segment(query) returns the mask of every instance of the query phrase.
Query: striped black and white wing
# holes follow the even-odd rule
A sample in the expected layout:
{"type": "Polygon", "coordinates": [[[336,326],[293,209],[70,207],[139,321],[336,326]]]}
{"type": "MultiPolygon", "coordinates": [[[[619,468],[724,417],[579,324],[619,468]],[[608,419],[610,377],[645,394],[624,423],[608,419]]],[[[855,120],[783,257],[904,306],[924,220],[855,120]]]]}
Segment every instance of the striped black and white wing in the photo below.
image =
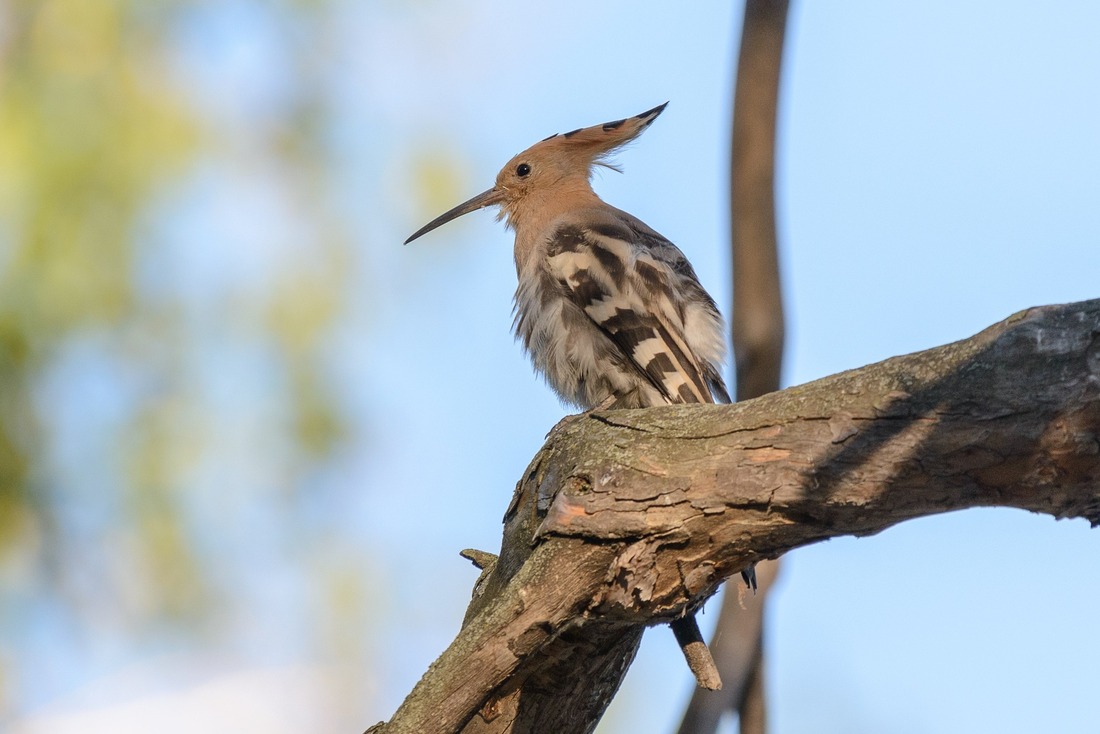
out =
{"type": "Polygon", "coordinates": [[[725,349],[722,320],[713,301],[699,283],[688,261],[674,245],[639,222],[617,221],[594,225],[560,227],[555,233],[546,252],[549,271],[569,301],[589,318],[592,326],[616,347],[617,366],[609,364],[604,368],[633,372],[638,394],[629,403],[646,404],[706,402],[729,399],[719,372],[725,349]]]}

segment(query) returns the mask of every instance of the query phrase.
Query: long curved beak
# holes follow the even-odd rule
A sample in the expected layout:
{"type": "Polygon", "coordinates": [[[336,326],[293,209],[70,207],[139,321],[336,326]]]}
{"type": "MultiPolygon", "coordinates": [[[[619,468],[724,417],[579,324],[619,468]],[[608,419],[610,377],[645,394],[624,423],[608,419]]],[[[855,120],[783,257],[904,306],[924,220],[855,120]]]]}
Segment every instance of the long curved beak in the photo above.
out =
{"type": "Polygon", "coordinates": [[[434,219],[410,236],[403,244],[407,244],[427,233],[450,221],[470,212],[499,203],[502,198],[501,192],[494,188],[482,193],[455,207],[434,219]]]}

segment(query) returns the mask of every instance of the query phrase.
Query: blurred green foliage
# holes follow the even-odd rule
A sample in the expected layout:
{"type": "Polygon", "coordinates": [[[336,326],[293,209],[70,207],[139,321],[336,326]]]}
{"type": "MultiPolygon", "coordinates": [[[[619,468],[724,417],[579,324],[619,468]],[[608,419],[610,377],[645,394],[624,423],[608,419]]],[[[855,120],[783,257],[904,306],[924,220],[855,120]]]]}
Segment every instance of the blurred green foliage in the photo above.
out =
{"type": "MultiPolygon", "coordinates": [[[[181,77],[174,39],[191,11],[218,12],[183,0],[49,0],[0,6],[0,558],[23,585],[5,594],[45,597],[94,630],[99,615],[137,629],[175,619],[193,633],[218,614],[217,596],[232,593],[235,580],[207,556],[228,541],[206,537],[187,500],[203,462],[250,440],[237,434],[204,383],[222,369],[213,357],[221,338],[257,344],[277,376],[259,408],[286,419],[266,429],[280,436],[284,450],[270,461],[280,479],[255,490],[293,521],[295,494],[312,468],[327,459],[348,435],[348,421],[326,370],[325,343],[344,310],[354,264],[349,226],[329,202],[331,182],[322,145],[329,112],[310,43],[286,44],[289,99],[253,136],[230,132],[181,77]],[[258,155],[294,204],[295,231],[305,238],[290,254],[274,252],[263,274],[233,282],[215,303],[189,304],[186,288],[151,294],[140,285],[140,258],[174,222],[158,212],[168,192],[185,186],[203,161],[252,159],[258,155]],[[57,403],[42,398],[43,382],[72,346],[90,340],[104,357],[122,365],[114,399],[123,415],[109,426],[84,426],[89,444],[107,448],[87,474],[58,468],[57,403]]],[[[316,576],[334,602],[333,621],[363,608],[362,578],[346,559],[316,576]]],[[[324,14],[327,3],[286,1],[266,4],[260,12],[286,15],[285,29],[324,14]]],[[[0,710],[8,697],[2,687],[12,673],[0,669],[0,710]]],[[[84,406],[70,403],[63,410],[79,417],[84,406]]]]}
{"type": "Polygon", "coordinates": [[[49,528],[48,508],[32,490],[34,468],[48,439],[29,399],[33,381],[62,341],[83,329],[117,323],[136,310],[131,277],[133,223],[149,191],[158,180],[179,171],[196,146],[194,120],[175,93],[150,85],[155,32],[126,24],[129,7],[121,3],[54,0],[46,3],[24,2],[11,7],[0,72],[0,238],[4,248],[0,281],[0,495],[0,541],[7,550],[36,525],[49,528]]]}

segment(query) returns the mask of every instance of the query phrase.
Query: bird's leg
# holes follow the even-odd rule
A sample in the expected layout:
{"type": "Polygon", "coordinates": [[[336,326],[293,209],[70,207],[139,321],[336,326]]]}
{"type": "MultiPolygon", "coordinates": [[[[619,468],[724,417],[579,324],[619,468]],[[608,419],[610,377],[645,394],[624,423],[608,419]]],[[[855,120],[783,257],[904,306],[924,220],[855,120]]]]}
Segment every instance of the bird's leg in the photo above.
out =
{"type": "Polygon", "coordinates": [[[589,413],[596,411],[605,410],[611,408],[618,400],[618,396],[611,394],[598,404],[592,408],[584,412],[589,413]]]}
{"type": "Polygon", "coordinates": [[[700,687],[709,690],[719,690],[722,686],[721,679],[715,663],[710,651],[703,639],[693,612],[669,623],[688,664],[700,687]]]}

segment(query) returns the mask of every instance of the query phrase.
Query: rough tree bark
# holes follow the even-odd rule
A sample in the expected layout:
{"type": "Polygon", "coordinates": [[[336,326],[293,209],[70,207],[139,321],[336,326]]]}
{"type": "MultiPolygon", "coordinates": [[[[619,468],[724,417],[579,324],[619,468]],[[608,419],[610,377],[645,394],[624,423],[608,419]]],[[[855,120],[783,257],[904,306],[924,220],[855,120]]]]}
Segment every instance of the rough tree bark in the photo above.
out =
{"type": "Polygon", "coordinates": [[[977,506],[1012,507],[1100,524],[1100,300],[1023,311],[967,340],[890,360],[729,406],[671,406],[642,410],[595,412],[565,420],[556,427],[519,482],[506,515],[502,554],[477,583],[468,615],[456,639],[426,673],[390,721],[371,728],[378,732],[591,732],[631,662],[644,626],[668,621],[701,604],[727,578],[752,562],[839,535],[868,536],[908,519],[977,506]]]}

